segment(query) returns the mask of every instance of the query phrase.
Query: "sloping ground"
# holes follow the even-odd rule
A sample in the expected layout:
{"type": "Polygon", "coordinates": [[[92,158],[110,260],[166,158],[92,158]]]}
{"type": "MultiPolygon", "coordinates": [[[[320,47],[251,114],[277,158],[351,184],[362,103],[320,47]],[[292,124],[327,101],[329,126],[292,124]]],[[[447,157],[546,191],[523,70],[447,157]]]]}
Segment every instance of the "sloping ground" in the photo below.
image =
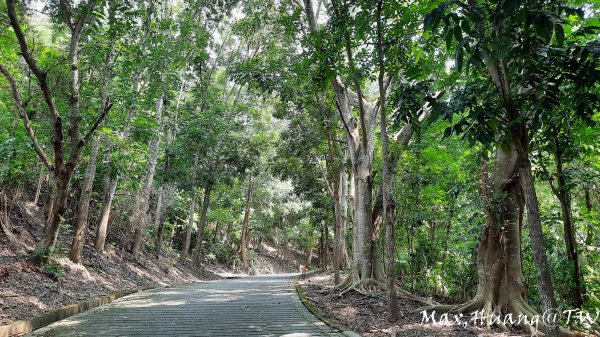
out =
{"type": "MultiPolygon", "coordinates": [[[[162,257],[159,261],[153,254],[142,256],[137,262],[126,252],[101,256],[92,251],[91,240],[86,243],[83,253],[82,264],[78,265],[72,263],[64,257],[65,253],[59,253],[57,258],[46,267],[34,262],[31,253],[42,228],[40,210],[31,204],[26,204],[14,211],[11,217],[12,228],[18,243],[9,246],[4,235],[0,235],[0,325],[39,314],[61,306],[93,298],[116,291],[155,287],[219,278],[216,273],[226,271],[227,267],[216,265],[207,265],[200,271],[176,264],[175,260],[162,257]]],[[[60,246],[69,247],[69,237],[65,235],[60,237],[60,246]]]]}
{"type": "Polygon", "coordinates": [[[423,316],[418,310],[423,304],[399,294],[399,301],[400,321],[396,324],[390,324],[387,319],[388,315],[387,304],[381,293],[377,296],[367,296],[351,291],[340,297],[332,291],[333,281],[333,273],[318,273],[300,282],[309,301],[318,308],[323,315],[356,332],[365,337],[425,337],[500,337],[513,336],[513,334],[495,332],[483,327],[470,325],[466,327],[456,324],[441,323],[435,324],[422,323],[423,316]]]}
{"type": "Polygon", "coordinates": [[[299,267],[303,258],[290,249],[286,250],[287,254],[281,254],[282,247],[269,242],[262,242],[260,247],[255,247],[257,254],[250,262],[251,269],[249,273],[258,275],[267,274],[291,273],[299,271],[299,267]]]}

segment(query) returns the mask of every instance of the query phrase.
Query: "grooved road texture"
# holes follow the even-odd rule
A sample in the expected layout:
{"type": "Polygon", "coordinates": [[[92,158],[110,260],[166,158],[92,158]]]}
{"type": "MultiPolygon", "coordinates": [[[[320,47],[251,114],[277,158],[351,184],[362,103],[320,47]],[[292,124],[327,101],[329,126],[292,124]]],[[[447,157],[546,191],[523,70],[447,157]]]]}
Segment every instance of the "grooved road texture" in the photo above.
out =
{"type": "Polygon", "coordinates": [[[283,275],[257,276],[198,283],[169,288],[146,291],[127,296],[109,304],[72,317],[36,331],[27,336],[197,336],[283,336],[288,337],[345,336],[341,333],[333,330],[310,313],[300,301],[293,287],[293,274],[283,275]]]}

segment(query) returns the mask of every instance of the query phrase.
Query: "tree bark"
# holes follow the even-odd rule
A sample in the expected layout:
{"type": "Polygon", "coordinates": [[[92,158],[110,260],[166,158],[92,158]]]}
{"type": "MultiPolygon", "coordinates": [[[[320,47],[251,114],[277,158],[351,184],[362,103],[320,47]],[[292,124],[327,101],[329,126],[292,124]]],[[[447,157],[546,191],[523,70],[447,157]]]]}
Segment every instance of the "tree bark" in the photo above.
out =
{"type": "Polygon", "coordinates": [[[250,174],[248,184],[246,195],[246,205],[244,213],[244,217],[242,227],[241,240],[240,244],[241,248],[241,257],[242,267],[244,271],[248,271],[249,267],[248,254],[247,250],[248,248],[249,235],[250,207],[252,196],[253,185],[252,184],[252,174],[250,174]]]}
{"type": "Polygon", "coordinates": [[[44,219],[44,226],[46,226],[46,223],[49,221],[51,212],[52,212],[54,197],[54,193],[56,186],[56,180],[54,175],[53,172],[49,172],[48,175],[48,189],[47,194],[45,198],[43,209],[44,219]]]}
{"type": "Polygon", "coordinates": [[[334,284],[337,285],[341,282],[340,275],[340,271],[342,268],[343,244],[342,230],[342,216],[340,190],[339,177],[338,173],[338,181],[333,181],[332,188],[333,191],[332,198],[334,202],[334,214],[335,222],[333,244],[333,258],[334,280],[334,284]]]}
{"type": "MultiPolygon", "coordinates": [[[[320,247],[319,255],[320,259],[319,261],[320,263],[320,267],[323,271],[327,270],[328,264],[328,241],[327,239],[328,235],[328,231],[327,227],[326,222],[323,222],[321,228],[320,232],[321,232],[319,241],[320,243],[319,247],[320,247]]],[[[286,245],[287,247],[287,242],[286,245]]]]}
{"type": "Polygon", "coordinates": [[[155,253],[158,259],[160,257],[161,251],[163,243],[164,227],[163,214],[163,201],[165,192],[163,188],[158,189],[158,198],[155,213],[154,224],[157,229],[157,235],[155,245],[155,253]]]}
{"type": "Polygon", "coordinates": [[[338,287],[352,289],[373,288],[386,289],[385,279],[380,262],[376,257],[375,247],[372,245],[373,227],[372,211],[372,178],[373,142],[376,111],[379,107],[364,103],[363,109],[369,109],[368,116],[365,120],[366,124],[366,138],[362,138],[358,126],[358,122],[351,112],[351,104],[355,98],[350,96],[347,90],[339,80],[333,80],[332,84],[335,92],[338,108],[348,136],[347,140],[348,150],[352,166],[353,184],[353,231],[354,239],[352,253],[353,257],[350,275],[338,287]],[[362,145],[362,141],[367,143],[362,145]]]}
{"type": "Polygon", "coordinates": [[[212,184],[208,184],[204,190],[204,195],[202,208],[199,221],[200,220],[197,239],[195,247],[193,254],[192,259],[196,267],[200,267],[202,262],[202,252],[207,218],[207,214],[210,204],[210,200],[212,188],[212,184]]]}
{"type": "Polygon", "coordinates": [[[14,244],[19,245],[18,240],[15,239],[10,223],[8,204],[8,198],[5,192],[0,190],[0,226],[3,232],[8,240],[9,244],[14,244]]]}
{"type": "Polygon", "coordinates": [[[157,125],[153,133],[155,137],[151,139],[149,146],[149,160],[143,187],[136,201],[134,208],[134,214],[132,224],[134,231],[132,248],[131,250],[133,257],[137,259],[140,255],[144,232],[147,222],[146,215],[148,207],[148,202],[155,174],[160,148],[162,117],[164,106],[165,95],[163,91],[157,101],[155,117],[157,125]]]}
{"type": "Polygon", "coordinates": [[[108,224],[113,200],[115,195],[118,181],[118,178],[109,178],[106,182],[104,192],[103,201],[103,205],[100,214],[100,219],[96,235],[96,239],[94,249],[99,253],[103,253],[106,241],[108,224]]]}
{"type": "Polygon", "coordinates": [[[192,197],[188,218],[188,223],[185,240],[181,251],[180,257],[180,261],[183,262],[187,258],[191,242],[192,231],[194,222],[195,211],[196,203],[195,197],[192,197]]]}
{"type": "Polygon", "coordinates": [[[44,178],[46,175],[44,172],[44,166],[42,165],[40,165],[40,170],[37,183],[36,186],[36,190],[33,201],[33,204],[37,206],[41,192],[42,185],[44,178]]]}
{"type": "MultiPolygon", "coordinates": [[[[339,201],[340,207],[340,222],[338,223],[340,236],[339,248],[341,252],[340,256],[339,267],[341,269],[345,269],[348,264],[348,253],[346,245],[346,229],[348,221],[348,201],[349,197],[348,186],[348,175],[346,171],[344,167],[340,173],[339,201]]],[[[346,155],[343,156],[346,158],[346,155]]]]}
{"type": "Polygon", "coordinates": [[[221,223],[217,221],[216,223],[215,221],[215,230],[213,234],[212,242],[216,244],[219,241],[218,236],[219,238],[219,233],[221,230],[221,223]]]}
{"type": "Polygon", "coordinates": [[[49,111],[52,123],[53,135],[52,145],[54,154],[54,162],[50,162],[49,158],[41,147],[30,124],[26,107],[28,102],[24,101],[21,97],[15,81],[6,67],[0,64],[0,71],[8,80],[10,89],[26,131],[39,158],[56,178],[51,197],[53,203],[48,205],[43,238],[35,248],[48,256],[52,255],[58,234],[59,227],[65,211],[71,177],[79,159],[81,149],[89,139],[110,110],[111,104],[107,101],[103,102],[105,107],[85,136],[82,137],[79,130],[81,119],[79,100],[78,46],[87,18],[96,6],[96,2],[92,0],[79,4],[76,19],[70,9],[63,8],[65,21],[70,31],[68,63],[70,70],[70,96],[69,105],[71,110],[68,131],[68,140],[64,139],[62,119],[55,104],[52,91],[49,85],[47,74],[39,68],[37,62],[33,57],[16,11],[16,0],[6,0],[7,15],[20,49],[20,53],[28,68],[37,80],[44,101],[49,111]],[[67,140],[71,146],[66,152],[67,140]]]}
{"type": "Polygon", "coordinates": [[[44,252],[49,256],[53,253],[58,235],[58,232],[61,221],[66,210],[66,205],[68,197],[70,181],[72,176],[72,171],[61,170],[56,177],[56,186],[52,196],[51,209],[49,213],[49,217],[46,221],[42,239],[37,245],[36,250],[44,252]]]}
{"type": "MultiPolygon", "coordinates": [[[[554,310],[557,308],[550,272],[549,264],[547,258],[545,247],[538,202],[531,169],[531,163],[528,156],[520,157],[519,173],[521,186],[527,208],[527,214],[533,259],[536,266],[538,287],[540,291],[540,299],[543,311],[554,310]]],[[[548,326],[546,333],[547,337],[559,337],[558,327],[548,326]]]]}
{"type": "Polygon", "coordinates": [[[379,68],[378,82],[379,92],[380,116],[380,127],[382,146],[382,195],[383,203],[382,222],[386,227],[386,258],[388,301],[389,320],[393,322],[397,321],[399,316],[397,295],[396,291],[395,262],[395,253],[394,222],[392,208],[389,201],[390,188],[389,187],[390,183],[388,149],[387,120],[386,122],[386,88],[384,82],[385,68],[383,46],[383,25],[381,12],[383,4],[383,0],[378,0],[376,4],[377,10],[376,9],[377,17],[376,23],[377,29],[377,49],[379,68]]]}
{"type": "MultiPolygon", "coordinates": [[[[584,195],[586,208],[588,213],[591,213],[593,209],[590,193],[590,190],[589,186],[585,186],[584,189],[584,195]]],[[[593,232],[593,227],[591,223],[588,223],[587,226],[585,242],[587,246],[591,245],[594,239],[593,232]]]]}
{"type": "Polygon", "coordinates": [[[581,283],[580,268],[579,260],[575,237],[575,230],[572,219],[571,208],[571,200],[567,185],[561,148],[557,147],[555,155],[558,185],[555,187],[551,185],[552,189],[560,204],[563,221],[564,236],[567,252],[567,258],[571,265],[572,278],[575,286],[572,292],[574,304],[577,308],[582,308],[583,302],[583,287],[581,283]]]}
{"type": "MultiPolygon", "coordinates": [[[[552,282],[550,275],[550,270],[545,248],[538,201],[534,183],[529,154],[529,137],[527,128],[524,122],[518,122],[519,118],[525,117],[514,102],[512,96],[511,78],[509,76],[509,66],[506,59],[498,59],[484,52],[482,57],[488,73],[501,99],[504,112],[503,119],[510,123],[508,135],[510,139],[509,146],[518,154],[518,160],[509,179],[519,182],[522,191],[527,211],[530,237],[533,258],[537,274],[537,280],[541,304],[543,311],[556,310],[556,302],[552,282]]],[[[543,326],[546,337],[558,337],[561,333],[559,326],[543,326]]]]}
{"type": "Polygon", "coordinates": [[[95,175],[97,158],[101,140],[101,136],[96,136],[92,143],[89,160],[82,187],[75,220],[75,231],[69,256],[70,260],[75,263],[80,263],[85,239],[88,219],[89,207],[95,175]]]}
{"type": "MultiPolygon", "coordinates": [[[[119,176],[118,174],[113,177],[112,176],[106,185],[100,219],[95,247],[96,251],[103,252],[105,243],[106,233],[112,207],[113,200],[119,180],[119,176]]],[[[127,118],[125,121],[125,125],[122,138],[126,142],[129,136],[131,128],[131,122],[137,109],[137,104],[141,87],[140,85],[142,73],[142,60],[139,59],[132,83],[132,93],[129,103],[128,101],[127,118]]],[[[144,50],[148,33],[148,29],[144,29],[144,32],[141,43],[140,50],[144,50]]],[[[149,26],[147,21],[142,24],[145,27],[149,26]]],[[[111,47],[114,52],[114,43],[111,47]]]]}
{"type": "MultiPolygon", "coordinates": [[[[486,214],[486,222],[480,242],[477,254],[477,267],[479,280],[475,297],[467,303],[455,306],[451,305],[436,306],[436,309],[468,314],[482,310],[484,315],[497,316],[511,314],[515,321],[520,314],[527,315],[530,319],[535,315],[535,311],[525,302],[526,288],[521,263],[519,218],[520,208],[524,207],[524,195],[518,179],[514,175],[518,159],[518,155],[514,148],[506,149],[499,147],[496,151],[494,165],[489,188],[481,193],[489,195],[489,202],[485,204],[486,214]]],[[[536,328],[525,322],[521,322],[520,327],[530,333],[534,333],[536,328]]],[[[503,329],[507,328],[503,323],[494,324],[503,329]]],[[[539,326],[541,332],[546,332],[546,326],[539,326]]]]}
{"type": "Polygon", "coordinates": [[[312,248],[307,248],[306,256],[305,260],[305,264],[306,266],[310,266],[312,262],[313,250],[312,248]]]}

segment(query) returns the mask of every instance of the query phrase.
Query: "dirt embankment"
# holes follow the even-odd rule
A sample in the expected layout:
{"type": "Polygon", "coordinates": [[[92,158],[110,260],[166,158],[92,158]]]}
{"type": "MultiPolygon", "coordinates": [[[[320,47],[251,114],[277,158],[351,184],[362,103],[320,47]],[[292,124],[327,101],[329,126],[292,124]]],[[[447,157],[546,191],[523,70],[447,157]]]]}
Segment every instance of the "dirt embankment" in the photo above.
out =
{"type": "MultiPolygon", "coordinates": [[[[228,271],[226,266],[208,264],[201,270],[192,269],[189,265],[177,264],[175,259],[164,257],[157,259],[154,254],[143,255],[139,260],[133,259],[127,252],[109,253],[102,255],[97,254],[92,248],[92,233],[90,233],[83,251],[82,264],[73,264],[67,259],[64,251],[58,253],[49,264],[43,265],[36,262],[32,254],[33,249],[41,234],[43,227],[41,209],[30,203],[26,203],[13,208],[11,215],[11,229],[14,234],[14,242],[10,244],[5,235],[0,234],[0,325],[40,314],[58,307],[86,300],[117,291],[164,286],[219,278],[218,273],[228,271]]],[[[69,235],[60,235],[59,240],[59,247],[69,247],[69,235]]]]}
{"type": "MultiPolygon", "coordinates": [[[[387,302],[384,293],[375,293],[369,296],[352,291],[348,292],[342,296],[338,296],[339,291],[333,290],[333,273],[318,273],[300,282],[307,298],[326,317],[333,320],[365,337],[450,337],[504,337],[518,335],[518,331],[512,334],[494,331],[481,326],[464,326],[450,322],[439,322],[441,313],[436,316],[438,323],[422,323],[423,316],[418,309],[424,308],[424,304],[411,298],[399,294],[398,303],[400,315],[399,323],[391,324],[388,320],[387,302]]],[[[463,321],[467,321],[466,317],[463,321]]]]}

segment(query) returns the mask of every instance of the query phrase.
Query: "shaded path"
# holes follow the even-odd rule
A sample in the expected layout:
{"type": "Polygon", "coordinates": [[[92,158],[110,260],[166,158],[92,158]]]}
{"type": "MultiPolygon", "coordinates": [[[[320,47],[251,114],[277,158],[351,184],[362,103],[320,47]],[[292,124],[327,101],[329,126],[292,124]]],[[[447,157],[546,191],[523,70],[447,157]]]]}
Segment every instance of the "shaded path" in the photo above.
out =
{"type": "Polygon", "coordinates": [[[325,324],[312,315],[301,303],[293,287],[293,274],[281,275],[258,276],[198,283],[137,293],[118,300],[110,304],[67,319],[35,332],[28,336],[282,336],[289,337],[344,336],[340,333],[335,333],[325,324]]]}

